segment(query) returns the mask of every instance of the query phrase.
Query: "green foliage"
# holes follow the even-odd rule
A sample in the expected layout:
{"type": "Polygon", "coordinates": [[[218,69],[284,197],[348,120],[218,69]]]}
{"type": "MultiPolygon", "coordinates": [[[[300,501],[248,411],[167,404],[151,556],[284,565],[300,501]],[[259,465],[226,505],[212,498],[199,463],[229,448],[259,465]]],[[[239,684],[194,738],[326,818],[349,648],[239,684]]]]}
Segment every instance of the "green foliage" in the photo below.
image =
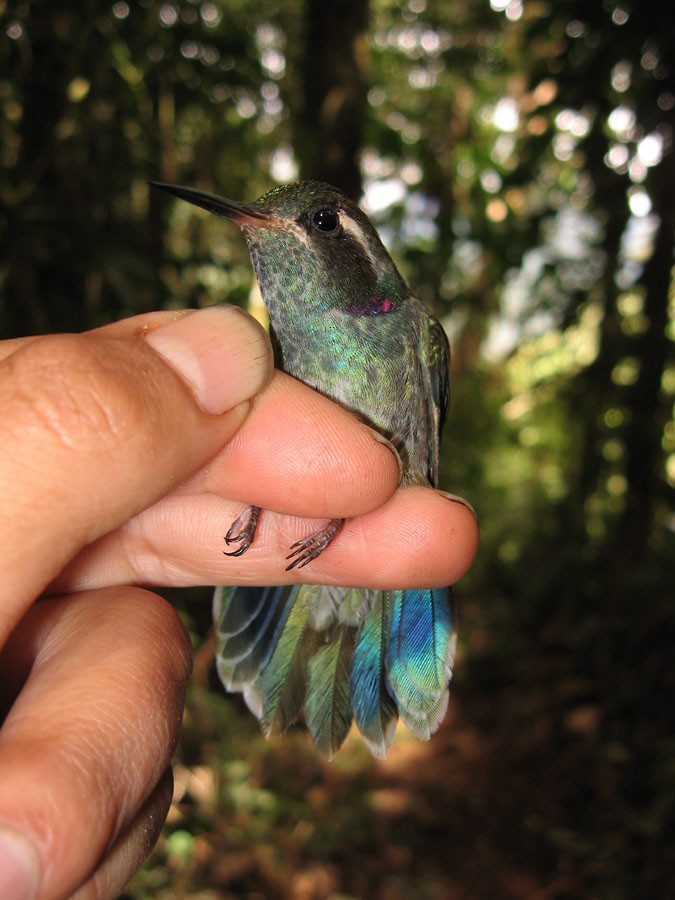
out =
{"type": "MultiPolygon", "coordinates": [[[[675,874],[672,697],[675,456],[672,261],[675,226],[675,38],[669,4],[527,0],[348,1],[344,25],[316,38],[317,4],[295,0],[112,0],[104,4],[0,0],[0,331],[3,336],[83,328],[152,308],[250,300],[251,269],[241,236],[227,225],[147,190],[149,178],[188,183],[237,198],[254,199],[276,182],[317,170],[340,185],[353,183],[353,161],[342,145],[346,109],[360,142],[364,201],[416,291],[444,321],[453,345],[453,395],[442,460],[443,486],[469,495],[480,513],[483,538],[476,567],[458,587],[461,643],[451,721],[427,747],[398,737],[389,760],[375,763],[355,740],[329,766],[317,758],[301,734],[267,745],[239,702],[207,688],[208,643],[201,650],[177,770],[176,802],[155,855],[127,893],[131,897],[551,897],[632,900],[670,895],[675,874]]],[[[200,645],[208,635],[208,598],[173,594],[200,645]]]]}

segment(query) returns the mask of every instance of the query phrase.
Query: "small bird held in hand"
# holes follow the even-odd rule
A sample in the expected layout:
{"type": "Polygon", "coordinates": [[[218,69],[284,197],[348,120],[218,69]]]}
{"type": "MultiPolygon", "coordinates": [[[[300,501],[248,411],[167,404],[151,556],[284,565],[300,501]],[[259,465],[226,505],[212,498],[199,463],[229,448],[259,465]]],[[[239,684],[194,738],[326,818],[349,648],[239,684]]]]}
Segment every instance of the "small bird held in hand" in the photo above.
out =
{"type": "MultiPolygon", "coordinates": [[[[402,484],[437,484],[440,434],[449,398],[449,346],[442,327],[412,295],[366,215],[340,191],[320,182],[300,182],[275,188],[250,205],[186,187],[153,183],[174,195],[236,223],[246,236],[255,273],[269,314],[276,365],[352,411],[394,444],[402,460],[402,484]]],[[[454,617],[451,588],[382,590],[317,585],[217,588],[214,604],[218,672],[228,691],[241,691],[268,737],[283,733],[302,714],[317,747],[329,757],[339,749],[353,720],[375,756],[385,756],[399,716],[415,735],[428,740],[446,713],[455,642],[454,617]]],[[[343,520],[335,519],[292,546],[288,568],[307,566],[336,538],[343,520]]],[[[253,541],[261,509],[249,506],[232,524],[225,538],[234,555],[242,555],[253,541]]]]}

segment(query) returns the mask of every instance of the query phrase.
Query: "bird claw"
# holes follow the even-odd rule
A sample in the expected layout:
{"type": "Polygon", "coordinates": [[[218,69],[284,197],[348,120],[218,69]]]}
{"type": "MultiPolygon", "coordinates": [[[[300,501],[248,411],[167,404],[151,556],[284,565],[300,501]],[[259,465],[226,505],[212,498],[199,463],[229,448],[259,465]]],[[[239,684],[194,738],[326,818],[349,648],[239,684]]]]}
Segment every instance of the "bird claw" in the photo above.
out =
{"type": "Polygon", "coordinates": [[[254,538],[261,509],[254,506],[249,506],[235,519],[225,536],[225,541],[228,545],[238,543],[242,544],[236,550],[230,551],[223,551],[225,555],[236,557],[243,555],[249,548],[254,538]]]}
{"type": "Polygon", "coordinates": [[[344,519],[332,519],[325,527],[295,542],[290,548],[292,552],[285,558],[292,561],[286,568],[286,572],[296,568],[302,568],[319,556],[335,537],[343,523],[344,519]]]}
{"type": "MultiPolygon", "coordinates": [[[[335,537],[343,523],[344,519],[332,519],[326,526],[295,542],[290,548],[291,552],[285,559],[292,561],[286,566],[286,572],[295,568],[302,568],[319,556],[335,537]]],[[[225,555],[236,557],[243,555],[249,548],[254,538],[261,510],[258,506],[249,506],[240,513],[231,525],[225,536],[226,545],[240,544],[236,549],[223,551],[225,555]]]]}

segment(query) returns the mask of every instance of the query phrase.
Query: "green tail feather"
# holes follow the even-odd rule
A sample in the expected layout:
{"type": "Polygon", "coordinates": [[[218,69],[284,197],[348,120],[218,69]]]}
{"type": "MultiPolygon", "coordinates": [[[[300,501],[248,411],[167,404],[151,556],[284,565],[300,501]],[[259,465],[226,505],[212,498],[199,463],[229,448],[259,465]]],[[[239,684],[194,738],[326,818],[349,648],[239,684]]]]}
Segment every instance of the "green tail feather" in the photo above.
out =
{"type": "Polygon", "coordinates": [[[268,664],[261,673],[261,686],[263,701],[261,724],[265,735],[269,737],[281,734],[298,718],[305,696],[306,670],[309,658],[320,644],[320,636],[318,632],[308,627],[308,618],[312,614],[317,587],[304,585],[293,588],[294,600],[268,664]]]}
{"type": "Polygon", "coordinates": [[[449,692],[447,688],[434,701],[430,701],[422,712],[400,707],[399,711],[401,719],[411,733],[422,740],[428,740],[437,731],[447,712],[449,701],[449,692]]]}
{"type": "Polygon", "coordinates": [[[346,626],[337,626],[328,642],[315,651],[309,660],[307,670],[307,690],[305,704],[305,718],[307,726],[318,749],[329,758],[339,749],[349,730],[352,720],[349,674],[356,633],[354,628],[346,626]]]}
{"type": "Polygon", "coordinates": [[[447,709],[454,642],[452,598],[450,589],[383,591],[304,585],[291,587],[217,589],[214,605],[218,671],[227,689],[241,691],[267,737],[281,734],[304,712],[305,722],[318,748],[329,758],[339,749],[350,728],[352,717],[374,755],[383,757],[390,746],[399,715],[412,733],[425,740],[437,729],[447,709]]]}

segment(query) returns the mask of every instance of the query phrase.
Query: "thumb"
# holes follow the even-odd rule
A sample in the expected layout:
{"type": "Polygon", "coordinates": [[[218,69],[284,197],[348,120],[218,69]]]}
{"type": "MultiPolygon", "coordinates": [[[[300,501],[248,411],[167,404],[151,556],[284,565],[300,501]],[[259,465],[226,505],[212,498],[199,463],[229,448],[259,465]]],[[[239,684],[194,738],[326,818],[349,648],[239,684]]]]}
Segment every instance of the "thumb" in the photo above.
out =
{"type": "Polygon", "coordinates": [[[0,483],[4,488],[0,509],[0,644],[29,604],[83,546],[149,506],[211,458],[230,439],[246,417],[249,400],[270,380],[273,369],[269,340],[258,324],[238,308],[223,306],[151,319],[127,320],[123,328],[31,339],[0,361],[0,419],[3,423],[3,439],[0,443],[0,483]]]}

